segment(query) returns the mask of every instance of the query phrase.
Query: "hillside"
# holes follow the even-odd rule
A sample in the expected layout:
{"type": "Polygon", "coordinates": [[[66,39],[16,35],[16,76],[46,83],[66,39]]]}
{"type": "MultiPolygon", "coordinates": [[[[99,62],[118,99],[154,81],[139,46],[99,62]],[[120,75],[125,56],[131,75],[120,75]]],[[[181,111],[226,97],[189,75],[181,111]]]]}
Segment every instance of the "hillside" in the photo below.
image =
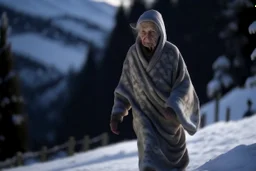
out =
{"type": "MultiPolygon", "coordinates": [[[[229,170],[236,171],[252,171],[256,170],[256,165],[254,161],[256,160],[256,146],[255,142],[256,136],[256,132],[251,130],[256,130],[256,115],[252,117],[237,121],[232,121],[227,123],[221,122],[211,125],[198,131],[194,136],[189,136],[187,133],[187,144],[190,157],[190,163],[187,170],[190,171],[225,171],[229,170]]],[[[79,153],[74,156],[43,163],[34,163],[27,166],[16,168],[2,170],[5,171],[32,171],[36,170],[45,171],[60,171],[58,170],[67,171],[101,171],[105,170],[118,171],[134,171],[138,169],[137,164],[137,152],[136,141],[132,140],[111,145],[93,150],[83,153],[79,153]]]]}
{"type": "Polygon", "coordinates": [[[29,127],[34,128],[29,130],[31,135],[30,140],[31,148],[36,148],[36,142],[44,144],[54,144],[56,134],[55,129],[61,122],[61,118],[58,111],[68,98],[67,90],[69,85],[69,77],[74,73],[79,72],[83,64],[87,61],[88,43],[93,43],[100,51],[104,49],[105,42],[115,23],[114,18],[117,7],[103,1],[83,0],[74,1],[70,0],[65,1],[59,0],[54,1],[48,0],[37,1],[31,0],[0,0],[0,12],[6,12],[8,18],[9,30],[8,40],[11,44],[12,51],[14,58],[14,70],[19,73],[23,95],[26,101],[26,110],[29,115],[29,127]]]}

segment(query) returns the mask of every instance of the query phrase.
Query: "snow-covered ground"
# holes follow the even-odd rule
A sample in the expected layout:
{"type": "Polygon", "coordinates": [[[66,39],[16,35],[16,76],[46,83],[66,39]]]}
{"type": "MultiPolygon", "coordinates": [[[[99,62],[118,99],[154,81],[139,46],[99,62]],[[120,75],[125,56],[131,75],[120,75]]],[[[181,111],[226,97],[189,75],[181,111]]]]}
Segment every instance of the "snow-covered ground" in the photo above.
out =
{"type": "MultiPolygon", "coordinates": [[[[249,86],[243,89],[236,88],[234,89],[220,100],[220,121],[216,123],[213,123],[214,102],[210,102],[202,106],[201,111],[207,113],[208,122],[206,127],[202,128],[193,136],[186,134],[187,140],[187,144],[190,160],[187,171],[256,171],[256,144],[256,114],[251,117],[242,119],[242,114],[247,110],[246,99],[251,98],[253,105],[252,109],[256,109],[256,87],[251,87],[249,86]],[[228,122],[224,122],[225,110],[228,105],[231,109],[231,120],[228,122]]],[[[132,140],[109,145],[85,152],[77,153],[71,157],[63,157],[43,163],[38,163],[32,160],[25,166],[3,170],[6,171],[32,171],[36,170],[41,171],[103,171],[107,170],[116,171],[137,171],[138,167],[137,144],[136,140],[132,140]]]]}
{"type": "MultiPolygon", "coordinates": [[[[190,162],[187,171],[256,171],[256,123],[256,114],[255,116],[238,121],[222,122],[210,125],[198,131],[194,136],[189,136],[187,133],[187,145],[190,157],[190,162]]],[[[108,170],[115,171],[138,171],[137,161],[138,163],[136,140],[119,143],[96,149],[83,153],[78,153],[73,156],[48,162],[34,164],[17,168],[2,170],[5,171],[36,171],[34,170],[43,171],[104,171],[108,170]]]]}
{"type": "MultiPolygon", "coordinates": [[[[244,114],[247,110],[247,100],[249,99],[253,102],[252,106],[252,110],[256,111],[256,87],[247,87],[245,88],[235,88],[228,93],[220,99],[219,106],[219,120],[220,120],[224,121],[226,116],[226,111],[229,106],[230,110],[230,119],[233,120],[238,120],[242,118],[244,114]]],[[[201,113],[206,115],[206,123],[204,124],[208,125],[214,122],[215,105],[215,101],[214,100],[201,106],[201,113]]]]}
{"type": "Polygon", "coordinates": [[[35,60],[48,66],[56,67],[60,72],[67,73],[71,68],[75,70],[79,70],[81,66],[84,62],[86,60],[87,48],[83,46],[79,47],[80,46],[75,46],[67,45],[60,41],[50,39],[34,33],[26,33],[18,35],[9,38],[10,43],[11,41],[13,52],[28,56],[33,60],[35,60]]]}

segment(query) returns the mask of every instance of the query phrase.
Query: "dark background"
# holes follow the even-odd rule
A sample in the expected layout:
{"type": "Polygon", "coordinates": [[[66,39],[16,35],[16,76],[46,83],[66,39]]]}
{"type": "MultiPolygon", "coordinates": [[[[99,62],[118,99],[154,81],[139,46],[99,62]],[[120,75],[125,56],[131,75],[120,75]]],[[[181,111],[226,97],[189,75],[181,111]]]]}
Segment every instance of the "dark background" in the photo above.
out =
{"type": "MultiPolygon", "coordinates": [[[[255,64],[250,60],[250,56],[255,47],[255,35],[248,34],[248,28],[251,23],[256,20],[256,10],[252,0],[251,5],[225,0],[206,0],[188,1],[184,0],[174,1],[164,0],[158,1],[148,6],[141,0],[137,0],[127,9],[121,6],[116,9],[115,21],[116,25],[111,32],[106,32],[101,28],[90,24],[93,30],[102,30],[107,36],[104,48],[100,48],[90,41],[81,39],[52,26],[50,21],[44,19],[18,12],[11,8],[0,4],[0,12],[6,11],[9,23],[14,33],[30,31],[37,32],[42,32],[44,28],[50,29],[46,36],[51,37],[57,31],[65,42],[70,43],[83,42],[89,49],[87,60],[78,72],[71,71],[66,76],[60,73],[28,58],[24,55],[14,52],[9,56],[14,62],[13,69],[19,73],[25,67],[33,72],[40,68],[45,76],[52,76],[49,80],[37,86],[26,85],[22,79],[16,88],[21,90],[21,95],[25,98],[24,108],[20,111],[27,114],[27,121],[23,128],[27,128],[27,132],[22,132],[23,137],[16,141],[12,138],[3,140],[0,144],[0,148],[7,151],[0,156],[2,160],[13,155],[16,151],[21,150],[37,151],[44,145],[50,147],[66,142],[71,135],[80,140],[86,135],[93,137],[105,132],[109,133],[111,143],[136,138],[132,128],[132,114],[126,117],[120,127],[121,133],[118,137],[110,132],[109,122],[114,96],[113,92],[118,83],[124,58],[129,48],[135,41],[135,35],[129,26],[130,23],[135,23],[140,15],[147,9],[156,9],[162,14],[166,27],[168,40],[176,45],[180,50],[184,58],[201,103],[206,103],[214,98],[218,92],[223,95],[236,86],[243,87],[247,78],[255,73],[251,71],[255,64]],[[51,102],[49,106],[45,107],[35,102],[35,98],[63,81],[67,84],[66,89],[57,95],[55,100],[51,102]],[[234,81],[226,87],[223,83],[221,89],[212,96],[207,96],[207,85],[212,79],[221,80],[222,74],[226,74],[234,81]],[[213,70],[212,65],[217,58],[222,55],[226,56],[231,65],[229,69],[225,68],[216,76],[213,70]],[[54,132],[54,138],[49,141],[48,131],[54,132]],[[23,28],[24,23],[30,23],[30,30],[23,28]],[[25,141],[28,145],[26,147],[18,145],[25,141]],[[237,60],[239,65],[232,64],[237,60]],[[49,116],[56,119],[49,120],[49,116]],[[18,18],[18,22],[13,22],[18,18]],[[11,146],[8,142],[13,142],[11,146]]],[[[7,120],[1,119],[1,135],[15,137],[21,129],[11,126],[7,120]]],[[[1,108],[1,116],[5,116],[5,108],[1,108]]],[[[5,66],[7,61],[3,61],[0,66],[5,66]]],[[[1,86],[1,92],[8,91],[1,86]]],[[[9,54],[1,54],[1,59],[9,54]]],[[[2,73],[1,78],[5,77],[7,73],[2,73]]]]}

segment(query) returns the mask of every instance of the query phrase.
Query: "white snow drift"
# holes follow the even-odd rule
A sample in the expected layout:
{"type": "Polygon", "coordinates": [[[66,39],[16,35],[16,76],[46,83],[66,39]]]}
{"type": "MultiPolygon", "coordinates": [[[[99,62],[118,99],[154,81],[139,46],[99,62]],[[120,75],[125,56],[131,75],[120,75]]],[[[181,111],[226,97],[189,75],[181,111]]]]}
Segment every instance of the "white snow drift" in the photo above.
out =
{"type": "MultiPolygon", "coordinates": [[[[233,121],[228,123],[222,122],[216,123],[202,129],[192,137],[187,134],[187,142],[190,159],[190,163],[187,170],[192,171],[255,171],[256,169],[256,145],[256,122],[256,116],[238,121],[233,121]]],[[[137,161],[137,152],[136,141],[128,141],[100,148],[84,153],[76,154],[75,156],[44,163],[40,163],[22,167],[3,170],[6,171],[33,171],[37,170],[44,171],[103,171],[109,170],[114,171],[133,171],[138,170],[137,161]]]]}

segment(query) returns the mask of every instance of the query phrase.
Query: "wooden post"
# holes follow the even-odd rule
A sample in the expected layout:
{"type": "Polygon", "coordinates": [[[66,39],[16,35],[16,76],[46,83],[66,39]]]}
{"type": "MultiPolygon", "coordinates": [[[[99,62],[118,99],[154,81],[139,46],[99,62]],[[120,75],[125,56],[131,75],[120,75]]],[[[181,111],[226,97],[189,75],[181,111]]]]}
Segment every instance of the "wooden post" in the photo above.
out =
{"type": "Polygon", "coordinates": [[[17,152],[16,157],[17,161],[16,159],[16,165],[19,166],[23,165],[23,157],[21,152],[17,152]]]}
{"type": "Polygon", "coordinates": [[[202,129],[205,125],[206,119],[206,114],[205,113],[201,115],[201,122],[200,126],[202,129]]]}
{"type": "Polygon", "coordinates": [[[43,146],[41,151],[40,154],[40,160],[43,162],[47,160],[47,147],[45,146],[43,146]]]}
{"type": "Polygon", "coordinates": [[[226,121],[228,122],[230,119],[230,109],[231,108],[227,107],[226,112],[226,121]]]}
{"type": "Polygon", "coordinates": [[[106,132],[102,134],[102,146],[103,146],[107,145],[109,141],[109,137],[107,132],[106,132]]]}
{"type": "Polygon", "coordinates": [[[215,120],[213,121],[218,122],[219,120],[219,101],[221,97],[221,95],[219,92],[216,97],[215,104],[215,120]]]}
{"type": "Polygon", "coordinates": [[[88,135],[86,135],[84,136],[83,145],[83,151],[87,151],[89,149],[90,143],[90,139],[88,135]]]}
{"type": "Polygon", "coordinates": [[[75,150],[75,146],[76,142],[74,137],[72,135],[69,139],[68,144],[68,155],[71,156],[73,155],[75,150]]]}

